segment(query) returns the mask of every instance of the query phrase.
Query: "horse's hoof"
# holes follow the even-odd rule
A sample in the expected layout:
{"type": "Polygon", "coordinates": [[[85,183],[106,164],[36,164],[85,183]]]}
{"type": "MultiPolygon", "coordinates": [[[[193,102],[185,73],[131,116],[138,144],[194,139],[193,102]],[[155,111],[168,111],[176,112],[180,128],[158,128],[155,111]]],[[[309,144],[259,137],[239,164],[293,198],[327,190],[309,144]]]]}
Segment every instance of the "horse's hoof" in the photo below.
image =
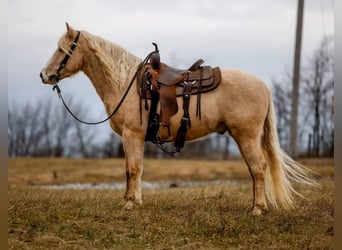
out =
{"type": "Polygon", "coordinates": [[[252,210],[251,214],[254,216],[259,216],[265,214],[267,211],[267,209],[265,209],[258,207],[254,207],[252,210]]]}
{"type": "Polygon", "coordinates": [[[262,213],[262,210],[258,208],[255,208],[253,209],[251,214],[254,216],[258,216],[262,215],[263,211],[262,213]]]}
{"type": "Polygon", "coordinates": [[[125,205],[124,203],[123,209],[128,210],[132,210],[134,208],[134,204],[133,201],[127,201],[125,205]]]}
{"type": "Polygon", "coordinates": [[[123,209],[128,210],[133,210],[131,209],[142,207],[142,201],[140,200],[135,201],[129,200],[127,201],[126,201],[120,204],[123,208],[123,209]]]}

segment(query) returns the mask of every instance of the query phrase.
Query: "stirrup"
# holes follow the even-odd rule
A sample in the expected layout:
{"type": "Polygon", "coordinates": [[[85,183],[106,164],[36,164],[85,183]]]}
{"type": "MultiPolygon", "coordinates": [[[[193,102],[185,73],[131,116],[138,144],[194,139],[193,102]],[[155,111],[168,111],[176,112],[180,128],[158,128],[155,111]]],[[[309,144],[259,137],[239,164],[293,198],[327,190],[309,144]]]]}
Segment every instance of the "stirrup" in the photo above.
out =
{"type": "Polygon", "coordinates": [[[173,140],[173,138],[170,130],[170,126],[168,125],[162,125],[160,124],[157,134],[157,137],[158,141],[163,142],[161,143],[172,142],[173,140]],[[162,130],[164,131],[161,131],[162,130]]]}

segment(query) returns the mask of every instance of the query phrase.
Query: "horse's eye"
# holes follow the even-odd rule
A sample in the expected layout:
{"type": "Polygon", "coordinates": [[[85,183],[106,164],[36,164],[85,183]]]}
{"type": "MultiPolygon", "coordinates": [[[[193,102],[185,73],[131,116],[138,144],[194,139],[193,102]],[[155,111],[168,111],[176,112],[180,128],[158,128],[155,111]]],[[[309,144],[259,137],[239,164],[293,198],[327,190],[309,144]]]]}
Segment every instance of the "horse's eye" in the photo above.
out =
{"type": "Polygon", "coordinates": [[[60,48],[58,48],[58,51],[62,53],[63,53],[63,50],[60,48]]]}

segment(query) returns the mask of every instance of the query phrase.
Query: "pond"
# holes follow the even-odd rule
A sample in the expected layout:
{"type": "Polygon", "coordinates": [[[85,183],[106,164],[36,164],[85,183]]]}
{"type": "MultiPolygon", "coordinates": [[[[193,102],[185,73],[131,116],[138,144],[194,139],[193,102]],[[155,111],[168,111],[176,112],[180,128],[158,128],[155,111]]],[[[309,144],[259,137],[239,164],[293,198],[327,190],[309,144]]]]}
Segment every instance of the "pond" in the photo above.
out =
{"type": "MultiPolygon", "coordinates": [[[[142,189],[148,189],[169,188],[173,188],[182,187],[180,188],[189,187],[197,187],[215,185],[235,185],[241,181],[235,180],[205,180],[183,181],[152,181],[151,182],[143,181],[141,182],[142,189]]],[[[62,189],[85,190],[120,190],[126,188],[126,182],[111,182],[109,183],[72,183],[64,184],[42,185],[34,185],[38,188],[53,189],[62,189]]]]}

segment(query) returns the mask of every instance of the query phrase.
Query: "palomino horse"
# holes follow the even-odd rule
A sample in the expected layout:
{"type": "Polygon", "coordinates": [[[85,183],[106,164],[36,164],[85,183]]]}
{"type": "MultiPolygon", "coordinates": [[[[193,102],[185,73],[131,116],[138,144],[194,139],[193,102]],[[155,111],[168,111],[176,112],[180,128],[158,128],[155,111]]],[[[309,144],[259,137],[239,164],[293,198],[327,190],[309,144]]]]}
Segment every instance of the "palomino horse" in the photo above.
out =
{"type": "MultiPolygon", "coordinates": [[[[196,102],[195,98],[191,99],[189,108],[192,119],[192,125],[187,134],[186,140],[193,140],[213,132],[227,133],[234,138],[247,165],[253,181],[253,203],[252,214],[258,215],[267,209],[267,200],[273,206],[286,208],[294,206],[294,194],[298,194],[293,187],[292,181],[309,184],[314,184],[313,180],[309,177],[307,169],[293,160],[280,149],[276,127],[275,113],[270,90],[262,81],[249,74],[235,70],[221,70],[222,80],[220,85],[214,90],[202,95],[202,115],[201,120],[195,118],[196,102]]],[[[102,101],[108,114],[112,112],[122,97],[129,83],[142,60],[120,47],[104,39],[84,31],[78,32],[66,24],[67,31],[58,42],[58,48],[40,74],[43,83],[55,85],[58,81],[82,71],[89,77],[102,101]],[[65,61],[65,57],[71,59],[65,61]]],[[[143,171],[143,163],[144,141],[148,119],[148,111],[142,110],[142,124],[140,123],[139,106],[139,96],[136,88],[131,88],[123,104],[117,112],[110,120],[110,125],[114,132],[121,136],[125,154],[126,175],[127,179],[124,208],[129,209],[142,204],[141,185],[141,178],[143,171]]],[[[175,139],[182,111],[171,117],[171,133],[175,139]]],[[[182,106],[182,98],[177,98],[178,105],[182,106]]]]}

